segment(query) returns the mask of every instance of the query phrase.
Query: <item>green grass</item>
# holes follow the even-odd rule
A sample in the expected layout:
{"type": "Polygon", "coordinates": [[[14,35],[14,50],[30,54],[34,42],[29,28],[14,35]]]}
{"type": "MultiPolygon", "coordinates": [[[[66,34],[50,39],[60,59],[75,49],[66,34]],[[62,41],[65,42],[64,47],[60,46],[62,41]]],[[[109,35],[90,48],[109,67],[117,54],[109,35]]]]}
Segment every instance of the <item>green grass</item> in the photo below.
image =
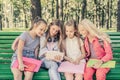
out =
{"type": "Polygon", "coordinates": [[[11,32],[11,31],[14,32],[12,31],[17,32],[26,31],[30,29],[27,28],[3,28],[3,30],[1,31],[6,32],[6,31],[11,32]]]}
{"type": "MultiPolygon", "coordinates": [[[[26,31],[30,29],[28,28],[3,28],[3,30],[1,31],[7,32],[5,31],[11,32],[9,31],[20,32],[18,31],[22,32],[20,31],[26,31]]],[[[102,29],[98,29],[104,32],[116,32],[117,31],[116,28],[111,28],[108,30],[105,28],[100,28],[102,29]]]]}
{"type": "Polygon", "coordinates": [[[101,28],[100,30],[104,32],[116,32],[117,31],[116,28],[111,28],[108,30],[105,28],[101,28]]]}

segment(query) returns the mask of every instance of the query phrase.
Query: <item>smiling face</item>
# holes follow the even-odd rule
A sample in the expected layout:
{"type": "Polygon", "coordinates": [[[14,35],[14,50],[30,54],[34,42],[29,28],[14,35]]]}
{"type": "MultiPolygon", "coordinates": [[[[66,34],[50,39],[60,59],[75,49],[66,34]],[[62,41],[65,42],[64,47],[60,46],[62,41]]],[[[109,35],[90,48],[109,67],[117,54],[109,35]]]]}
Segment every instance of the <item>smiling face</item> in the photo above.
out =
{"type": "Polygon", "coordinates": [[[51,26],[50,27],[50,36],[53,37],[57,35],[57,34],[60,30],[60,29],[57,25],[53,25],[51,26]]]}
{"type": "Polygon", "coordinates": [[[36,26],[35,31],[36,35],[40,37],[41,36],[43,35],[46,29],[47,25],[43,23],[41,23],[41,24],[36,26]]]}
{"type": "Polygon", "coordinates": [[[88,36],[89,34],[88,30],[87,30],[81,25],[79,25],[78,29],[80,34],[84,37],[88,36]]]}
{"type": "Polygon", "coordinates": [[[75,30],[73,26],[65,26],[65,32],[67,37],[69,38],[73,38],[75,33],[75,30]]]}

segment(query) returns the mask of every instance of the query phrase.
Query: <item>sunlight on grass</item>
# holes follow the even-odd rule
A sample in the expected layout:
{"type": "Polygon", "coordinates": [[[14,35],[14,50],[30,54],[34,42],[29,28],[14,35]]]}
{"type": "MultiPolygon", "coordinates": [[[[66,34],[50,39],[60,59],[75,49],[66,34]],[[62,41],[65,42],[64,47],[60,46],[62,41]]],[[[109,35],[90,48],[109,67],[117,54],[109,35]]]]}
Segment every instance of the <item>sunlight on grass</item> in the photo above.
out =
{"type": "MultiPolygon", "coordinates": [[[[3,30],[1,31],[6,32],[20,32],[29,30],[29,28],[3,28],[3,30]]],[[[111,28],[108,30],[105,28],[102,28],[98,30],[101,30],[103,32],[116,32],[117,31],[116,28],[111,28]]]]}
{"type": "Polygon", "coordinates": [[[6,32],[8,31],[9,32],[20,32],[30,30],[27,28],[3,28],[4,29],[1,31],[6,32]]]}
{"type": "Polygon", "coordinates": [[[116,28],[111,28],[108,30],[105,28],[103,28],[99,29],[103,32],[116,32],[117,31],[116,28]]]}

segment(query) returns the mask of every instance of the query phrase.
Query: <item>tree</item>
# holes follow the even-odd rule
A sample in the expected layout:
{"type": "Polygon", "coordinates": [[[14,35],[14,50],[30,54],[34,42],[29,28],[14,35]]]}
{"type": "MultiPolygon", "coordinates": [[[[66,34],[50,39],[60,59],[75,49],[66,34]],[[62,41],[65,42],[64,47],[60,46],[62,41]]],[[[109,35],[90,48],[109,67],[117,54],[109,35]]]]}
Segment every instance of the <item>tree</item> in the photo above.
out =
{"type": "Polygon", "coordinates": [[[32,22],[36,16],[42,17],[41,14],[41,0],[31,0],[31,4],[32,4],[31,8],[32,18],[32,22]]]}
{"type": "Polygon", "coordinates": [[[0,30],[2,30],[2,16],[0,14],[0,30]]]}
{"type": "Polygon", "coordinates": [[[60,1],[56,0],[56,18],[59,19],[59,2],[60,1]]]}
{"type": "MultiPolygon", "coordinates": [[[[0,30],[2,30],[2,13],[0,12],[0,30]]],[[[2,5],[0,1],[0,11],[2,11],[1,9],[2,5]]]]}
{"type": "Polygon", "coordinates": [[[84,19],[86,15],[87,10],[86,6],[87,8],[87,0],[83,0],[82,7],[82,17],[80,18],[84,19]]]}
{"type": "Polygon", "coordinates": [[[118,2],[118,8],[117,13],[118,11],[117,16],[117,31],[120,32],[120,0],[118,2]]]}
{"type": "Polygon", "coordinates": [[[63,0],[60,0],[60,15],[62,22],[63,20],[63,0]]]}

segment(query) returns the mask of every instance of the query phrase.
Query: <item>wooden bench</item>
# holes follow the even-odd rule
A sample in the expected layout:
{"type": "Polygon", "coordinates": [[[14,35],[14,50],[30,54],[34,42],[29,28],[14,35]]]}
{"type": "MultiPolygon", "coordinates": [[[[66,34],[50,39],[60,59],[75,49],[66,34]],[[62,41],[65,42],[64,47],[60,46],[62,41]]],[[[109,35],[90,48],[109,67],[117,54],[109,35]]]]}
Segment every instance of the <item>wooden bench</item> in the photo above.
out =
{"type": "MultiPolygon", "coordinates": [[[[14,40],[21,32],[0,32],[0,80],[13,80],[13,76],[10,69],[11,57],[13,53],[13,50],[11,49],[11,45],[14,40]]],[[[107,78],[107,80],[120,80],[120,32],[109,32],[111,33],[107,33],[109,34],[112,41],[113,54],[114,58],[113,61],[114,59],[117,63],[115,68],[111,69],[112,70],[108,73],[107,78]]],[[[33,79],[34,80],[50,80],[49,78],[48,71],[46,69],[42,69],[42,68],[38,71],[40,72],[35,73],[33,79]]],[[[62,80],[65,80],[63,76],[61,76],[62,78],[62,80]]]]}

